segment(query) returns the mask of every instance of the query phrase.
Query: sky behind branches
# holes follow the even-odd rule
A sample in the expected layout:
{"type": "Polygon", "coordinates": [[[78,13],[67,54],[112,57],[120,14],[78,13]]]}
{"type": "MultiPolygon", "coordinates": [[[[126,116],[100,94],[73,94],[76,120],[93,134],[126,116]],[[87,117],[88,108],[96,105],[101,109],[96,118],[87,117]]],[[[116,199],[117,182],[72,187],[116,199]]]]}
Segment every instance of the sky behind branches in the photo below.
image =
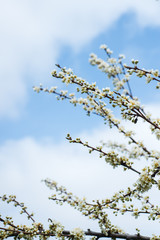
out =
{"type": "MultiPolygon", "coordinates": [[[[92,157],[88,156],[87,151],[78,146],[72,146],[64,140],[68,132],[75,137],[82,136],[86,141],[88,137],[92,143],[96,144],[96,140],[109,139],[113,137],[108,128],[103,126],[103,121],[95,116],[87,117],[80,107],[75,108],[67,102],[57,102],[54,95],[40,94],[33,92],[32,87],[41,83],[45,86],[57,85],[63,89],[63,85],[51,77],[51,73],[57,62],[62,66],[71,67],[75,73],[91,82],[97,82],[100,87],[106,86],[110,84],[104,75],[88,64],[89,53],[93,52],[105,59],[105,53],[98,48],[103,43],[113,50],[115,58],[120,52],[126,55],[125,62],[129,64],[132,58],[140,60],[140,67],[159,69],[160,57],[160,49],[159,45],[160,37],[160,3],[153,0],[137,0],[133,1],[125,0],[73,1],[58,0],[35,1],[1,0],[0,5],[0,31],[1,35],[0,48],[1,55],[0,60],[0,77],[1,81],[0,96],[0,179],[0,188],[2,193],[16,194],[20,201],[25,201],[40,219],[47,219],[50,213],[69,227],[73,225],[85,227],[86,223],[77,213],[73,212],[73,218],[78,220],[73,222],[72,217],[68,216],[70,207],[64,215],[62,210],[46,199],[51,192],[40,182],[42,178],[50,177],[74,191],[81,196],[86,195],[90,198],[106,197],[106,193],[112,194],[121,184],[125,187],[126,179],[130,182],[135,178],[130,174],[123,176],[121,181],[117,180],[118,173],[122,173],[117,170],[113,178],[111,174],[111,170],[103,161],[98,159],[96,155],[92,157]],[[112,178],[113,184],[108,183],[112,178]]],[[[139,96],[143,104],[155,114],[159,113],[160,107],[159,103],[160,97],[159,92],[154,89],[154,84],[151,84],[152,89],[141,79],[137,80],[133,78],[130,83],[134,95],[139,96]]],[[[155,145],[154,141],[149,142],[147,132],[143,132],[138,135],[145,138],[148,146],[155,145]]],[[[149,231],[147,225],[143,231],[149,231]]],[[[3,214],[8,214],[4,207],[3,214]]],[[[136,224],[129,227],[133,230],[136,224]]],[[[117,225],[122,220],[117,220],[117,225]]],[[[121,136],[117,137],[121,142],[121,136]]]]}

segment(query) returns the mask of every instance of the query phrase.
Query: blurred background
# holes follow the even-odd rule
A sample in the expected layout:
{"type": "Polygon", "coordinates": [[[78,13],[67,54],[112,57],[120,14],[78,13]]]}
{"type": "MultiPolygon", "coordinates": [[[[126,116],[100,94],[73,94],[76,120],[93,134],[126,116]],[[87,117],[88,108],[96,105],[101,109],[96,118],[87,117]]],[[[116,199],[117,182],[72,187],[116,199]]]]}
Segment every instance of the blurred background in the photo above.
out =
{"type": "MultiPolygon", "coordinates": [[[[94,145],[98,145],[100,140],[104,141],[117,139],[123,142],[123,137],[103,124],[103,120],[95,116],[88,117],[80,107],[75,108],[66,101],[57,101],[54,95],[44,93],[36,94],[31,87],[42,83],[44,87],[57,86],[64,89],[63,85],[51,76],[51,72],[55,67],[55,63],[72,68],[76,74],[90,82],[97,82],[99,86],[106,86],[110,84],[106,76],[94,67],[89,65],[89,55],[93,52],[105,59],[105,53],[98,48],[102,44],[106,44],[113,52],[113,56],[117,58],[119,54],[125,54],[126,58],[123,62],[130,64],[132,58],[139,60],[139,66],[148,69],[159,69],[160,59],[160,2],[152,0],[121,0],[98,0],[57,1],[51,0],[26,0],[22,1],[18,0],[1,0],[0,6],[0,120],[0,194],[12,194],[17,195],[17,200],[26,204],[30,212],[34,211],[36,221],[42,221],[46,224],[49,217],[61,222],[68,229],[79,227],[98,231],[98,227],[96,222],[89,221],[68,206],[60,207],[47,199],[52,193],[40,180],[49,177],[63,185],[80,197],[86,196],[89,200],[112,196],[115,191],[125,187],[136,180],[135,174],[129,173],[124,173],[120,170],[114,170],[96,155],[88,156],[88,151],[80,146],[70,145],[65,139],[68,132],[74,137],[82,137],[83,141],[88,140],[94,145]]],[[[130,83],[134,96],[140,97],[142,104],[146,106],[147,110],[158,116],[160,109],[160,95],[153,82],[148,86],[143,79],[137,79],[133,77],[130,83]]],[[[117,218],[110,216],[114,223],[122,227],[130,233],[134,233],[135,227],[142,228],[142,234],[156,233],[158,224],[146,223],[143,218],[128,224],[129,214],[122,220],[121,216],[117,218]]],[[[143,138],[149,148],[158,148],[158,144],[140,122],[136,127],[139,139],[143,138]]],[[[17,214],[18,210],[5,204],[0,204],[1,216],[12,215],[17,223],[25,222],[24,217],[17,214]]]]}

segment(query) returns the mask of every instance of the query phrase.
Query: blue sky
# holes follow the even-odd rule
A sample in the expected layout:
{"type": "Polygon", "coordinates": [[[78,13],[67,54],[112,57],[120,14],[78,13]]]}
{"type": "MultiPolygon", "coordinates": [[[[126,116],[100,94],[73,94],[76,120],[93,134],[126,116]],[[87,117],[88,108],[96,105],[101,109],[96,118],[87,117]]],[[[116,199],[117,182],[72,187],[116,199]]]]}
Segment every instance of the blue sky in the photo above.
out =
{"type": "MultiPolygon", "coordinates": [[[[105,58],[105,54],[98,47],[105,42],[113,51],[115,56],[123,52],[126,56],[125,62],[130,64],[130,58],[140,59],[140,67],[159,69],[160,57],[160,49],[159,45],[160,37],[160,3],[153,0],[130,1],[124,0],[75,1],[71,0],[67,1],[19,1],[14,1],[0,1],[0,20],[1,42],[0,49],[1,53],[0,76],[1,80],[0,97],[0,161],[1,165],[0,176],[0,184],[2,193],[17,194],[21,201],[26,201],[30,207],[39,216],[47,217],[50,212],[49,206],[44,215],[44,206],[48,205],[47,197],[49,193],[40,181],[43,177],[51,177],[75,191],[80,195],[86,195],[94,197],[91,190],[98,189],[106,177],[106,165],[95,158],[88,157],[87,152],[76,146],[71,146],[64,141],[68,132],[77,137],[82,136],[87,137],[94,143],[93,139],[99,140],[112,135],[109,131],[105,134],[102,120],[95,116],[87,117],[80,107],[75,108],[66,102],[57,102],[54,95],[40,94],[33,92],[32,87],[41,83],[45,86],[57,85],[63,89],[63,85],[52,78],[50,72],[55,68],[54,64],[58,63],[62,66],[71,67],[75,73],[91,82],[97,82],[99,86],[106,86],[108,82],[104,75],[95,68],[89,65],[88,59],[91,52],[105,58]],[[91,180],[98,169],[102,173],[97,181],[91,180]],[[41,202],[37,200],[43,194],[41,202]],[[92,169],[89,175],[87,168],[92,169]]],[[[154,88],[150,89],[141,78],[137,80],[133,78],[131,84],[134,95],[140,96],[141,101],[156,113],[160,110],[159,99],[159,94],[154,88]]],[[[53,206],[56,217],[62,220],[59,213],[60,209],[53,206]]],[[[114,192],[117,185],[116,180],[113,184],[115,188],[110,187],[108,191],[114,192]]],[[[83,227],[82,218],[75,223],[83,227]]],[[[104,190],[97,190],[97,194],[103,196],[104,190]]],[[[69,222],[65,214],[64,224],[69,222]]],[[[131,181],[133,176],[128,175],[131,181]]],[[[141,135],[145,135],[144,131],[141,135]]]]}

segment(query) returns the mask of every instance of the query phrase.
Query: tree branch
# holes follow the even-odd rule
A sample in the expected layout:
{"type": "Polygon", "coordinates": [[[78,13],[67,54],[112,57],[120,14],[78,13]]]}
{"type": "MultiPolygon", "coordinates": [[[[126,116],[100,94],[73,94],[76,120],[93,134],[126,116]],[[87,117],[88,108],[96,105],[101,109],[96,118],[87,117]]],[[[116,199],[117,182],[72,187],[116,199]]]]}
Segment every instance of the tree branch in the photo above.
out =
{"type": "MultiPolygon", "coordinates": [[[[85,234],[83,235],[88,236],[92,236],[98,238],[96,239],[103,238],[121,239],[134,240],[150,240],[150,237],[141,235],[139,234],[132,235],[128,234],[114,233],[108,232],[108,234],[107,235],[103,233],[99,232],[92,231],[89,229],[83,233],[85,234]]],[[[17,230],[13,230],[5,228],[0,227],[0,230],[2,230],[6,232],[11,232],[7,237],[7,238],[14,237],[18,237],[19,234],[22,233],[26,235],[27,236],[31,235],[33,236],[33,232],[25,232],[17,230]]],[[[55,237],[55,234],[53,233],[37,232],[35,233],[34,234],[36,236],[51,237],[55,237]]],[[[62,230],[61,236],[68,237],[66,238],[73,237],[71,231],[65,230],[63,232],[62,230]]]]}

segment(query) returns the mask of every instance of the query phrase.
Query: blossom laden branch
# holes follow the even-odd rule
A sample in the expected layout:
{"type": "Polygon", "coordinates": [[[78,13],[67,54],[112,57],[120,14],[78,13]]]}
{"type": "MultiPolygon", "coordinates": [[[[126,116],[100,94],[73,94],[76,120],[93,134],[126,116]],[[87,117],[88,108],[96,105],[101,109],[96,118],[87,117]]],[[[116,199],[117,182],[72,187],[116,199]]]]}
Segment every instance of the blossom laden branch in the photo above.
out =
{"type": "Polygon", "coordinates": [[[128,72],[131,76],[131,74],[136,73],[139,78],[140,76],[140,78],[144,76],[146,77],[146,83],[150,83],[153,80],[158,82],[158,85],[156,87],[158,90],[160,87],[160,75],[158,70],[157,69],[155,70],[151,69],[153,70],[148,70],[142,69],[138,67],[137,68],[137,63],[139,62],[132,61],[135,65],[133,67],[125,65],[124,66],[127,70],[128,68],[128,72]]]}
{"type": "Polygon", "coordinates": [[[0,199],[5,202],[7,202],[7,204],[12,203],[14,204],[14,207],[20,207],[21,209],[20,214],[24,214],[23,213],[27,215],[27,218],[32,220],[32,222],[36,222],[35,221],[33,218],[34,213],[33,215],[33,213],[29,214],[27,210],[27,207],[23,204],[25,203],[21,203],[16,200],[16,196],[15,195],[11,195],[7,197],[7,195],[2,195],[4,196],[0,196],[0,199]]]}
{"type": "MultiPolygon", "coordinates": [[[[57,237],[60,239],[65,240],[63,239],[81,240],[85,239],[85,236],[90,236],[94,240],[101,238],[105,238],[122,239],[126,239],[133,240],[131,239],[138,240],[150,240],[151,238],[146,236],[145,236],[138,234],[132,235],[128,234],[124,234],[114,233],[109,232],[107,236],[106,234],[100,232],[96,232],[89,229],[86,231],[81,230],[80,228],[76,228],[70,231],[66,230],[64,230],[57,235],[57,233],[49,232],[50,231],[43,232],[33,231],[33,229],[27,229],[26,233],[24,227],[23,231],[14,230],[10,230],[6,228],[1,228],[0,226],[0,236],[2,240],[5,239],[12,237],[13,237],[16,239],[23,239],[23,238],[32,240],[36,237],[38,237],[41,239],[47,239],[51,237],[57,237]]],[[[153,239],[155,239],[156,238],[152,238],[153,239]]]]}
{"type": "Polygon", "coordinates": [[[116,166],[120,165],[124,167],[124,170],[129,169],[139,174],[141,173],[132,167],[133,163],[134,162],[129,161],[129,159],[124,156],[118,157],[118,153],[117,155],[114,151],[110,152],[107,153],[102,150],[102,146],[98,147],[94,147],[89,145],[88,142],[82,142],[80,138],[78,138],[74,140],[71,137],[69,133],[66,138],[71,143],[77,143],[87,147],[88,149],[89,147],[89,153],[95,151],[100,153],[100,158],[105,157],[105,161],[109,163],[109,164],[113,166],[113,168],[118,167],[116,166]]]}

